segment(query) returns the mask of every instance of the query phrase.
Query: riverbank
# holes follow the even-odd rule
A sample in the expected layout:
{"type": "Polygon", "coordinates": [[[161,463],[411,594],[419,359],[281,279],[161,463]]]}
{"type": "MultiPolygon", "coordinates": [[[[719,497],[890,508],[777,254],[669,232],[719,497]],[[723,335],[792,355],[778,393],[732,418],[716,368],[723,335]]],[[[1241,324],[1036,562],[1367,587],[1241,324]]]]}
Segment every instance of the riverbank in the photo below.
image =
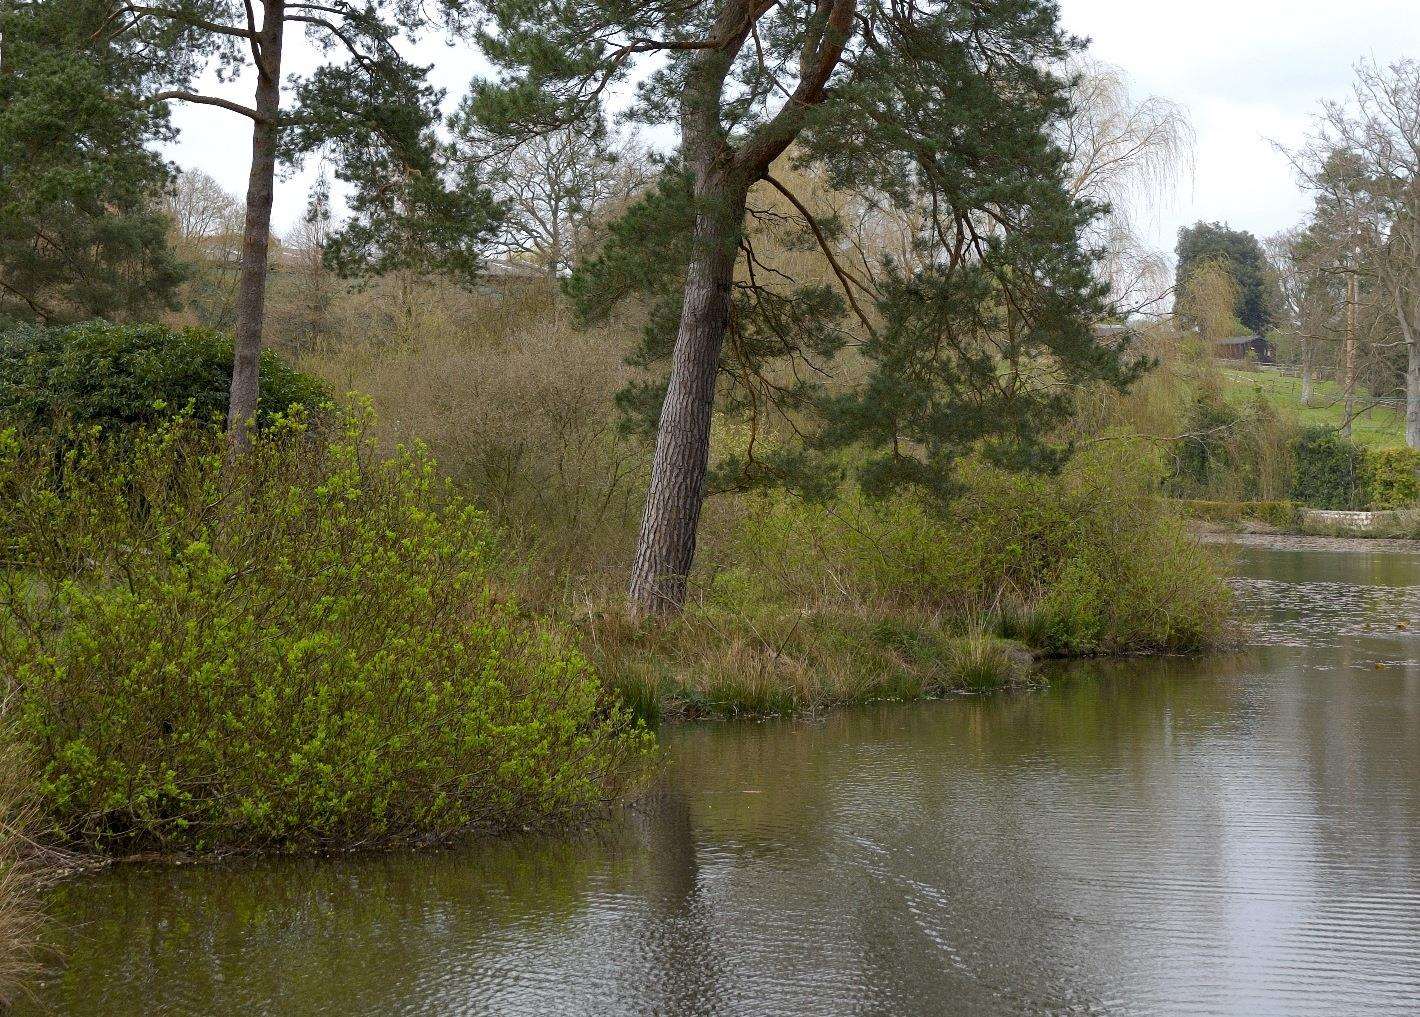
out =
{"type": "Polygon", "coordinates": [[[738,619],[701,610],[661,626],[630,626],[608,617],[589,636],[587,643],[606,682],[637,715],[652,723],[807,715],[880,701],[912,701],[1023,688],[1033,684],[1037,654],[1023,642],[980,629],[973,631],[942,616],[862,615],[806,610],[738,619]]]}
{"type": "Polygon", "coordinates": [[[64,883],[51,894],[46,944],[67,959],[64,971],[41,980],[16,1017],[289,1013],[538,1015],[718,1012],[813,1017],[845,1010],[966,1013],[988,1017],[1051,1012],[1067,994],[1081,1009],[1191,1012],[1203,1001],[1212,1013],[1411,1017],[1420,961],[1420,865],[1410,845],[1420,804],[1416,719],[1420,643],[1393,623],[1416,615],[1420,559],[1280,554],[1258,548],[1238,560],[1240,612],[1258,618],[1262,646],[1237,654],[1135,658],[1074,664],[1038,693],[840,710],[807,722],[668,725],[663,790],[590,836],[481,841],[451,850],[193,867],[121,866],[64,883]]]}
{"type": "Polygon", "coordinates": [[[1220,557],[1200,547],[1177,514],[1153,494],[1154,475],[1144,457],[1125,459],[1099,447],[1078,455],[1056,476],[1010,474],[979,463],[963,464],[961,491],[948,511],[909,499],[881,501],[848,494],[827,504],[768,494],[749,504],[731,534],[706,548],[707,570],[683,616],[667,622],[632,625],[614,604],[568,618],[602,675],[643,717],[660,718],[790,715],[883,699],[907,700],[1008,688],[1030,683],[1033,658],[1195,652],[1225,639],[1231,604],[1220,557]]]}

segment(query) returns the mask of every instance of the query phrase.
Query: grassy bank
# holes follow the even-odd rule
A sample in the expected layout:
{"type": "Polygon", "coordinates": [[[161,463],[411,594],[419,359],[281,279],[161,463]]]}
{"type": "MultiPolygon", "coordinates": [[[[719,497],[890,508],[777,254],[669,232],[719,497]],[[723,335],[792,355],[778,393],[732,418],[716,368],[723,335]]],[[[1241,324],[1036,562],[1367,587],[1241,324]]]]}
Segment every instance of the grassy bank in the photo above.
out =
{"type": "MultiPolygon", "coordinates": [[[[1225,370],[1221,372],[1227,397],[1239,406],[1251,399],[1262,397],[1287,419],[1302,427],[1341,428],[1345,421],[1345,395],[1342,386],[1331,380],[1318,380],[1313,387],[1312,405],[1301,404],[1301,378],[1272,372],[1225,370]]],[[[1401,447],[1405,445],[1403,410],[1387,406],[1375,406],[1364,410],[1352,422],[1352,438],[1359,444],[1378,447],[1401,447]]],[[[1370,398],[1368,393],[1357,393],[1357,406],[1365,406],[1370,398]]]]}
{"type": "Polygon", "coordinates": [[[1198,651],[1217,639],[1230,605],[1216,558],[1194,545],[1180,517],[1154,495],[1160,463],[1145,447],[1122,438],[1078,455],[1058,476],[1019,476],[973,462],[963,467],[960,493],[946,508],[904,498],[880,503],[846,494],[820,505],[777,494],[746,498],[709,548],[689,612],[666,627],[629,627],[614,610],[595,611],[583,624],[587,645],[611,684],[642,712],[676,717],[783,714],[880,699],[908,699],[1009,688],[1030,681],[1032,657],[1198,651]]]}
{"type": "Polygon", "coordinates": [[[18,999],[36,968],[36,944],[41,915],[38,901],[39,869],[31,843],[34,820],[34,790],[30,759],[18,734],[15,713],[15,696],[0,701],[0,1011],[18,999]]]}
{"type": "Polygon", "coordinates": [[[651,721],[795,715],[884,700],[909,701],[1022,687],[1031,681],[1034,668],[1032,652],[1022,644],[943,618],[895,612],[876,616],[803,609],[748,616],[698,605],[676,621],[652,628],[628,625],[613,613],[588,626],[587,645],[611,685],[634,711],[651,721]]]}

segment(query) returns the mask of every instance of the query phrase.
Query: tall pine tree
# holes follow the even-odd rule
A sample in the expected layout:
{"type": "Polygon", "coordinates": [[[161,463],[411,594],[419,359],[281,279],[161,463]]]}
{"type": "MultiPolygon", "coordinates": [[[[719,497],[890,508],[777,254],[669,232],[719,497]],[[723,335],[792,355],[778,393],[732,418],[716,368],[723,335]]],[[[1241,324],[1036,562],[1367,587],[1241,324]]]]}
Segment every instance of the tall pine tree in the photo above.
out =
{"type": "Polygon", "coordinates": [[[177,84],[147,94],[149,104],[181,101],[244,117],[251,123],[251,154],[235,318],[235,356],[229,412],[229,435],[236,450],[248,444],[247,425],[256,412],[275,173],[279,160],[294,161],[319,148],[330,153],[337,177],[351,186],[353,218],[328,246],[345,269],[378,271],[413,261],[466,278],[477,268],[479,240],[491,227],[496,205],[478,183],[448,172],[437,130],[441,93],[426,83],[426,70],[403,58],[396,42],[428,25],[424,4],[397,0],[154,0],[153,4],[111,0],[104,30],[114,38],[163,52],[182,73],[173,75],[177,84]],[[242,67],[254,71],[254,96],[250,105],[193,90],[196,71],[215,64],[229,74],[242,67]],[[327,58],[309,76],[287,79],[283,51],[292,31],[304,30],[327,58]]]}
{"type": "Polygon", "coordinates": [[[61,321],[95,317],[132,318],[169,305],[182,274],[167,247],[160,199],[170,171],[152,147],[170,135],[165,111],[142,106],[135,100],[162,80],[168,69],[148,52],[133,51],[103,35],[111,5],[100,0],[0,2],[0,320],[61,321]]]}
{"type": "Polygon", "coordinates": [[[673,612],[683,605],[709,473],[710,430],[716,405],[758,421],[771,405],[808,440],[727,463],[725,482],[809,482],[815,454],[848,445],[867,447],[863,483],[880,492],[906,483],[940,492],[948,484],[950,459],[964,447],[981,447],[1010,462],[1048,463],[1059,455],[1043,437],[1067,409],[1072,389],[1099,380],[1124,385],[1136,369],[1118,346],[1097,341],[1092,325],[1105,309],[1094,256],[1080,241],[1082,228],[1102,209],[1070,197],[1064,184],[1065,157],[1051,137],[1069,112],[1068,82],[1052,71],[1081,45],[1060,29],[1052,0],[692,0],[688,2],[485,0],[481,43],[499,74],[478,88],[470,108],[487,134],[514,142],[591,120],[617,85],[638,81],[632,120],[679,129],[678,155],[659,186],[614,226],[604,250],[570,285],[586,314],[601,314],[622,296],[648,297],[653,321],[637,359],[648,367],[667,365],[666,377],[626,396],[658,423],[653,471],[629,592],[633,614],[673,612]],[[905,265],[858,257],[842,216],[816,213],[794,187],[788,166],[854,198],[859,221],[899,226],[911,255],[905,265]],[[793,224],[824,265],[833,285],[785,277],[756,254],[756,226],[793,224]],[[868,370],[862,384],[827,390],[815,380],[849,342],[858,344],[868,370]]]}

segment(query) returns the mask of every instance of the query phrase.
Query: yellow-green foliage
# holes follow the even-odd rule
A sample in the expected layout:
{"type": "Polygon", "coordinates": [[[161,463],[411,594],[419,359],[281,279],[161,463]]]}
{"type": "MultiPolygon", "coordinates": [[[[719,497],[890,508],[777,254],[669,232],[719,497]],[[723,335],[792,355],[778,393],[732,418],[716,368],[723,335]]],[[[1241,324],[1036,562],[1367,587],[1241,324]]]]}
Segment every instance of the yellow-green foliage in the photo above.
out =
{"type": "Polygon", "coordinates": [[[145,436],[121,459],[94,445],[68,453],[57,478],[52,458],[8,439],[0,453],[0,527],[8,544],[0,596],[0,677],[18,698],[22,736],[36,753],[45,833],[54,839],[109,850],[198,850],[340,846],[451,835],[464,830],[556,822],[604,800],[648,744],[622,711],[608,705],[595,670],[559,633],[498,600],[493,585],[505,568],[486,517],[451,493],[417,448],[378,455],[361,419],[349,418],[343,433],[323,437],[292,420],[261,439],[251,453],[224,468],[222,439],[179,421],[145,436]]]}
{"type": "Polygon", "coordinates": [[[1365,453],[1365,477],[1369,507],[1378,510],[1391,510],[1411,507],[1420,502],[1420,450],[1403,447],[1385,448],[1369,447],[1365,453]]]}
{"type": "Polygon", "coordinates": [[[734,563],[715,578],[716,595],[743,603],[804,600],[857,606],[878,601],[963,617],[983,613],[997,620],[1003,634],[1021,637],[1038,650],[1057,654],[1191,648],[1206,644],[1226,611],[1228,596],[1216,562],[1188,537],[1181,522],[1155,496],[1160,463],[1144,445],[1122,438],[1098,443],[1074,458],[1059,476],[1012,475],[975,462],[963,467],[961,495],[942,512],[906,498],[876,504],[851,496],[823,507],[784,498],[767,498],[747,522],[734,563]]]}

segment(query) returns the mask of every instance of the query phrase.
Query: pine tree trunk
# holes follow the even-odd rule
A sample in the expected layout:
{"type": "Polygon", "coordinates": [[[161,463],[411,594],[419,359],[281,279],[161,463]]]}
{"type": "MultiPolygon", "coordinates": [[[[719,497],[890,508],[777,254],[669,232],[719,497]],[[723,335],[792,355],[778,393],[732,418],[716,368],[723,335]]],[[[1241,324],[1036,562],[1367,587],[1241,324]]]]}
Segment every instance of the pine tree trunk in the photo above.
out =
{"type": "Polygon", "coordinates": [[[250,446],[250,428],[256,415],[259,391],[259,365],[263,331],[266,281],[268,272],[270,226],[274,192],[284,13],[282,0],[267,0],[261,32],[255,107],[259,117],[253,126],[251,163],[246,202],[240,273],[235,310],[235,345],[228,418],[228,442],[233,451],[242,451],[250,446]]]}
{"type": "Polygon", "coordinates": [[[739,184],[721,181],[696,191],[701,208],[697,215],[668,389],[661,413],[651,479],[628,593],[631,613],[636,617],[676,613],[684,606],[705,490],[716,383],[721,349],[730,319],[733,276],[746,202],[746,189],[739,184]]]}

